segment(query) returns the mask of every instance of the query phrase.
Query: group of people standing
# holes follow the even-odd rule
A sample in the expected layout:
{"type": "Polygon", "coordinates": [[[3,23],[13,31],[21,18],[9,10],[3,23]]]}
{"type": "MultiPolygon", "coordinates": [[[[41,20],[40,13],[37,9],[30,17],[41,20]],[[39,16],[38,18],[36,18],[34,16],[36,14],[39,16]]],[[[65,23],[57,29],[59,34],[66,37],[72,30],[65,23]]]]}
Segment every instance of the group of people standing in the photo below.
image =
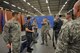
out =
{"type": "Polygon", "coordinates": [[[71,17],[69,13],[68,12],[66,18],[68,21],[64,24],[63,25],[59,33],[59,35],[56,46],[55,53],[80,53],[80,0],[78,0],[74,5],[73,9],[73,13],[72,14],[74,15],[74,20],[70,19],[73,18],[72,15],[71,17]]]}
{"type": "MultiPolygon", "coordinates": [[[[36,37],[38,36],[37,30],[38,28],[37,22],[35,18],[33,19],[33,23],[32,24],[30,23],[31,17],[27,17],[26,28],[25,26],[26,30],[27,42],[28,46],[27,44],[27,51],[30,52],[33,50],[30,46],[32,42],[35,43],[37,43],[36,37]]],[[[44,42],[46,42],[46,47],[48,45],[47,40],[47,34],[50,38],[51,41],[51,35],[50,37],[49,31],[50,27],[49,22],[47,18],[44,18],[42,23],[40,24],[42,24],[41,33],[42,42],[41,45],[44,45],[44,42]]]]}
{"type": "MultiPolygon", "coordinates": [[[[53,45],[55,49],[55,53],[80,53],[80,0],[78,0],[75,4],[73,8],[73,13],[75,17],[74,16],[75,20],[71,20],[72,16],[71,18],[69,13],[67,13],[66,19],[69,21],[64,24],[63,23],[61,19],[60,20],[60,16],[56,15],[56,21],[55,19],[53,30],[55,34],[53,37],[53,45]],[[55,38],[56,44],[54,41],[54,36],[55,38]]],[[[21,29],[20,25],[17,20],[18,20],[18,12],[13,12],[12,14],[13,18],[5,24],[2,34],[4,41],[5,39],[6,45],[9,49],[10,51],[9,53],[11,52],[16,53],[20,53],[21,39],[21,29]]],[[[26,34],[27,40],[27,44],[26,42],[27,46],[27,52],[31,52],[33,51],[33,47],[32,49],[31,46],[32,40],[34,43],[38,43],[37,42],[35,38],[35,35],[37,32],[38,27],[36,21],[36,20],[35,18],[32,25],[30,21],[31,21],[31,17],[27,17],[27,21],[25,27],[26,34]]],[[[41,34],[42,41],[41,45],[44,45],[45,42],[47,47],[48,46],[47,35],[50,37],[50,41],[51,39],[51,37],[49,33],[50,27],[49,22],[47,18],[44,18],[42,23],[41,34]]]]}

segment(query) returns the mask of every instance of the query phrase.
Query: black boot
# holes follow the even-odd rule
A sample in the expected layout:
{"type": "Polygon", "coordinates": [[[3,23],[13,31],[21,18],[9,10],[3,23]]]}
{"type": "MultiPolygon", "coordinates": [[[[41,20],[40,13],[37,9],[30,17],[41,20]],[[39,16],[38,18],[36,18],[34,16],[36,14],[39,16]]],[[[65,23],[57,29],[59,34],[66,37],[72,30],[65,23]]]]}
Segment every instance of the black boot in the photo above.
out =
{"type": "Polygon", "coordinates": [[[33,50],[33,48],[29,47],[27,48],[27,52],[32,52],[33,50]]]}
{"type": "Polygon", "coordinates": [[[53,41],[53,46],[55,50],[56,48],[54,42],[53,41]]]}
{"type": "Polygon", "coordinates": [[[35,50],[33,48],[29,48],[31,50],[35,50]]]}
{"type": "Polygon", "coordinates": [[[9,52],[7,53],[11,53],[11,48],[9,48],[9,52]]]}

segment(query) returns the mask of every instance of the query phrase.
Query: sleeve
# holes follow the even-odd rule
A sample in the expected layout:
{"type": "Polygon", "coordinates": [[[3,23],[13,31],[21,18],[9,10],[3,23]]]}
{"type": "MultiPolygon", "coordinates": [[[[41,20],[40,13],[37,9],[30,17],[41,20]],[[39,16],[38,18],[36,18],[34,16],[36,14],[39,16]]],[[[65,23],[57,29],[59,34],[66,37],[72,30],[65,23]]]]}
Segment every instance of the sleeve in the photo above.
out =
{"type": "Polygon", "coordinates": [[[55,53],[65,53],[67,50],[69,39],[69,35],[68,37],[69,33],[69,27],[64,28],[66,29],[61,29],[60,33],[58,34],[60,35],[58,39],[58,41],[56,47],[55,53]]]}
{"type": "Polygon", "coordinates": [[[4,26],[2,34],[4,40],[7,44],[9,41],[9,25],[10,27],[9,23],[6,23],[4,26]]]}
{"type": "Polygon", "coordinates": [[[26,23],[25,26],[25,28],[28,28],[28,23],[26,23]]]}

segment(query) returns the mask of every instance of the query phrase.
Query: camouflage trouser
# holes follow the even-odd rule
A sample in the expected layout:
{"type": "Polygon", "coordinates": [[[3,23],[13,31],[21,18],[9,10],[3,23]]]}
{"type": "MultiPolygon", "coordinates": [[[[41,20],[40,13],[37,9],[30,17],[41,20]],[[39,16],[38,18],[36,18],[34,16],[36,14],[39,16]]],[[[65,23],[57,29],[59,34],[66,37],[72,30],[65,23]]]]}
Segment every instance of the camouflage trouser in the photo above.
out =
{"type": "Polygon", "coordinates": [[[12,44],[12,53],[20,53],[20,45],[16,44],[12,44]]]}
{"type": "Polygon", "coordinates": [[[42,39],[42,43],[44,43],[44,40],[47,44],[47,33],[42,32],[41,35],[42,39]]]}
{"type": "Polygon", "coordinates": [[[20,53],[20,51],[16,49],[13,49],[12,53],[20,53]]]}
{"type": "Polygon", "coordinates": [[[37,34],[37,29],[34,29],[33,37],[33,41],[36,42],[37,40],[36,39],[36,34],[37,36],[36,32],[37,34]]]}
{"type": "Polygon", "coordinates": [[[51,40],[51,37],[48,29],[47,34],[51,40]]]}

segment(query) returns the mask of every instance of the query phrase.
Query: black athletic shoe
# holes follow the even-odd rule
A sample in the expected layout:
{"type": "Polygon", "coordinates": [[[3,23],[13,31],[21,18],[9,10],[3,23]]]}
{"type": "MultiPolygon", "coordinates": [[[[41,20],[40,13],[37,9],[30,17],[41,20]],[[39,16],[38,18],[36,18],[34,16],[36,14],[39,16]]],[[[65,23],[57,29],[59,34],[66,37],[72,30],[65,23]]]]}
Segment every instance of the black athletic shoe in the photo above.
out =
{"type": "Polygon", "coordinates": [[[35,50],[33,48],[29,48],[31,50],[35,50]]]}
{"type": "Polygon", "coordinates": [[[29,49],[26,49],[28,50],[26,51],[31,53],[33,51],[29,49]]]}

